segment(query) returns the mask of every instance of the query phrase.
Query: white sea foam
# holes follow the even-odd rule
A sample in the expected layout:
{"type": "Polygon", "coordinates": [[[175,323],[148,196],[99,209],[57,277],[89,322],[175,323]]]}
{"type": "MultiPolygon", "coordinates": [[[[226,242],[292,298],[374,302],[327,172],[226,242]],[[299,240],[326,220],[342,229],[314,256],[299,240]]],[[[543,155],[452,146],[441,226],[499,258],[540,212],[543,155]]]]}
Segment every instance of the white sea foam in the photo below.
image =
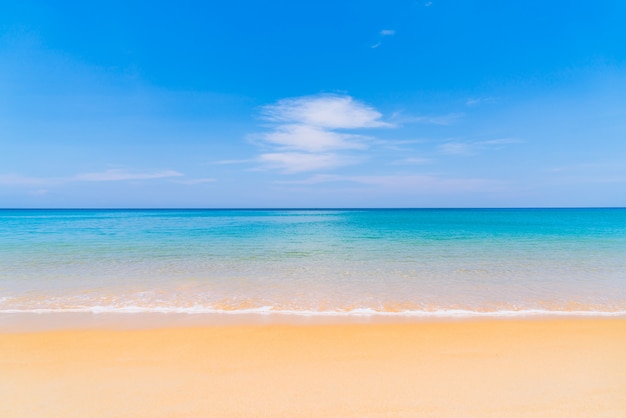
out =
{"type": "Polygon", "coordinates": [[[276,309],[270,306],[246,309],[230,310],[223,310],[200,306],[190,307],[151,307],[131,306],[121,307],[99,306],[71,308],[43,308],[21,309],[0,309],[0,314],[36,314],[59,313],[80,313],[103,314],[111,313],[128,314],[150,313],[171,314],[202,314],[225,315],[275,315],[319,317],[374,317],[378,316],[389,317],[446,318],[495,317],[534,317],[538,316],[587,317],[626,317],[626,310],[610,311],[586,310],[557,310],[533,309],[478,311],[463,309],[420,310],[412,310],[391,312],[365,308],[337,311],[326,310],[324,311],[276,309]]]}

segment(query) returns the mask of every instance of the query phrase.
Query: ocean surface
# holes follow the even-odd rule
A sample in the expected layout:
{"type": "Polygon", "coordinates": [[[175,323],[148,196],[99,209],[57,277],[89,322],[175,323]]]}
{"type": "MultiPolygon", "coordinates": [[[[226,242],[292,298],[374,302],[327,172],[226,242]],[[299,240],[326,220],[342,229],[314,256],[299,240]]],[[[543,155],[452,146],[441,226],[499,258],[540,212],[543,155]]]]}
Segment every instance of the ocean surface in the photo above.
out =
{"type": "Polygon", "coordinates": [[[379,210],[0,210],[0,314],[62,312],[88,312],[243,313],[308,315],[495,316],[547,314],[562,315],[626,315],[626,209],[383,209],[379,210]]]}

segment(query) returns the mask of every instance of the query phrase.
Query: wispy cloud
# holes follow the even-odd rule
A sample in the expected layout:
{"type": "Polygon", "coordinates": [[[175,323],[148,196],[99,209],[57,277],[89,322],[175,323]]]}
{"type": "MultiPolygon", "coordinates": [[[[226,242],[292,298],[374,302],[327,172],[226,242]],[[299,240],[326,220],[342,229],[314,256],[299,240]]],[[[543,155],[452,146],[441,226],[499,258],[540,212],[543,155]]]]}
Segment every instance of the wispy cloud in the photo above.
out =
{"type": "Polygon", "coordinates": [[[500,138],[502,139],[498,139],[479,141],[474,144],[492,146],[503,145],[514,144],[523,143],[524,141],[514,138],[500,138]]]}
{"type": "Polygon", "coordinates": [[[18,174],[10,174],[0,175],[0,185],[11,186],[51,186],[75,182],[110,182],[121,181],[144,180],[149,180],[181,177],[185,175],[175,170],[166,170],[155,172],[134,172],[121,169],[112,169],[100,172],[95,172],[83,173],[68,177],[38,177],[26,176],[18,174]]]}
{"type": "Polygon", "coordinates": [[[465,103],[467,107],[471,107],[483,104],[493,103],[497,100],[493,97],[479,97],[477,98],[468,98],[465,103]]]}
{"type": "Polygon", "coordinates": [[[580,164],[575,164],[567,166],[556,167],[551,169],[552,172],[560,172],[577,171],[593,169],[604,168],[611,165],[606,164],[590,163],[578,163],[580,164]]]}
{"type": "Polygon", "coordinates": [[[374,49],[380,47],[382,44],[382,39],[386,37],[394,36],[396,34],[396,30],[392,29],[383,29],[378,32],[379,38],[380,39],[369,47],[374,49]]]}
{"type": "Polygon", "coordinates": [[[432,163],[432,159],[420,157],[407,157],[409,158],[405,158],[397,160],[392,162],[392,165],[421,165],[428,164],[432,163]]]}
{"type": "Polygon", "coordinates": [[[443,144],[439,145],[439,151],[446,154],[461,155],[472,155],[482,149],[500,149],[507,145],[522,143],[525,141],[513,138],[501,138],[497,139],[478,141],[450,141],[443,144]]]}
{"type": "Polygon", "coordinates": [[[472,144],[468,143],[460,142],[447,142],[439,146],[440,151],[446,154],[467,155],[472,153],[473,147],[472,149],[472,144]]]}
{"type": "Polygon", "coordinates": [[[101,172],[96,172],[79,174],[70,180],[79,181],[91,181],[95,182],[108,181],[146,180],[167,178],[184,176],[183,174],[177,171],[171,170],[167,170],[156,172],[146,173],[132,172],[120,169],[111,169],[101,172]]]}
{"type": "Polygon", "coordinates": [[[44,178],[38,177],[26,176],[19,174],[9,173],[11,174],[6,174],[0,175],[0,185],[11,186],[39,186],[52,185],[56,184],[61,183],[63,179],[55,178],[44,178]]]}
{"type": "Polygon", "coordinates": [[[409,116],[398,113],[392,115],[391,120],[395,123],[401,124],[418,123],[426,124],[443,125],[451,125],[455,123],[465,115],[462,113],[451,113],[443,115],[431,115],[409,116]]]}
{"type": "Polygon", "coordinates": [[[285,173],[293,173],[322,170],[323,169],[330,169],[355,163],[359,161],[358,158],[330,153],[312,153],[290,152],[284,152],[280,153],[267,153],[259,155],[259,160],[267,166],[271,168],[278,169],[285,173]]]}
{"type": "Polygon", "coordinates": [[[609,161],[604,161],[602,162],[590,162],[580,163],[563,166],[555,167],[550,170],[555,173],[593,173],[595,174],[602,173],[606,174],[611,173],[622,175],[626,173],[626,166],[623,162],[609,161]]]}
{"type": "Polygon", "coordinates": [[[172,180],[172,182],[180,184],[189,185],[194,185],[212,183],[216,181],[216,179],[212,178],[195,178],[193,179],[188,179],[172,180]]]}
{"type": "Polygon", "coordinates": [[[349,176],[339,175],[319,174],[303,180],[283,181],[279,183],[288,184],[298,184],[309,185],[336,182],[347,182],[379,187],[381,191],[395,192],[399,191],[406,192],[413,192],[417,191],[426,192],[433,192],[443,194],[461,192],[489,192],[500,191],[504,189],[506,185],[501,181],[489,179],[477,178],[447,178],[442,176],[432,175],[365,175],[349,176]]]}
{"type": "Polygon", "coordinates": [[[414,148],[409,145],[427,142],[429,142],[432,140],[422,139],[409,139],[405,140],[383,139],[373,139],[369,141],[369,143],[381,146],[383,148],[394,151],[401,152],[412,152],[414,148]]]}
{"type": "Polygon", "coordinates": [[[209,164],[226,165],[232,165],[249,163],[253,161],[254,160],[248,159],[231,159],[227,160],[222,160],[210,162],[209,164]]]}
{"type": "Polygon", "coordinates": [[[263,152],[257,159],[265,166],[288,173],[328,169],[358,162],[359,158],[344,154],[337,154],[341,151],[366,149],[371,138],[348,130],[389,127],[394,126],[382,119],[382,114],[373,108],[346,95],[336,95],[327,94],[284,99],[261,109],[261,118],[273,124],[271,131],[249,136],[250,140],[263,147],[270,148],[271,152],[263,152]]]}

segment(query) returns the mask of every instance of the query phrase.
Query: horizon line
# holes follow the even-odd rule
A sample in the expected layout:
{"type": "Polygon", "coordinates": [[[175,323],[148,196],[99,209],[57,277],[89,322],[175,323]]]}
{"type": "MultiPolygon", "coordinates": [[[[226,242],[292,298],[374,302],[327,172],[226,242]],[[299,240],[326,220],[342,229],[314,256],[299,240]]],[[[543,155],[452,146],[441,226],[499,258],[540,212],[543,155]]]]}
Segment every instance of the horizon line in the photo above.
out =
{"type": "Polygon", "coordinates": [[[8,207],[4,208],[0,207],[0,211],[13,210],[465,210],[469,209],[488,210],[504,210],[509,209],[513,210],[520,209],[626,209],[626,206],[520,206],[518,207],[480,206],[474,207],[8,207]]]}

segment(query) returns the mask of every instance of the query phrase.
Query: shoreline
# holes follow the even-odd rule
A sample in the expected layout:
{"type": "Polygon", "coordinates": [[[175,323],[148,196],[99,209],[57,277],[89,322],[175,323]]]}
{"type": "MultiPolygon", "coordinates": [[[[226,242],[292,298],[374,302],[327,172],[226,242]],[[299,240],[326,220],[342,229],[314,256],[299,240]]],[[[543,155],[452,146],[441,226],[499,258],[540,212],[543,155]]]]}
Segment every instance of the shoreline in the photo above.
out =
{"type": "Polygon", "coordinates": [[[515,319],[444,321],[414,321],[409,323],[313,324],[202,325],[143,329],[72,329],[0,334],[0,415],[4,417],[32,416],[63,417],[93,416],[98,417],[131,416],[137,417],[218,416],[360,416],[619,416],[626,408],[626,319],[618,318],[515,319]]]}
{"type": "Polygon", "coordinates": [[[203,313],[169,312],[26,312],[0,312],[0,334],[76,330],[132,330],[197,327],[232,326],[308,325],[357,325],[380,324],[446,323],[503,321],[590,320],[621,319],[626,320],[626,312],[622,311],[611,312],[583,311],[559,311],[525,310],[519,311],[481,312],[463,311],[422,312],[416,313],[385,312],[367,313],[299,313],[275,311],[261,312],[225,312],[203,313]]]}

